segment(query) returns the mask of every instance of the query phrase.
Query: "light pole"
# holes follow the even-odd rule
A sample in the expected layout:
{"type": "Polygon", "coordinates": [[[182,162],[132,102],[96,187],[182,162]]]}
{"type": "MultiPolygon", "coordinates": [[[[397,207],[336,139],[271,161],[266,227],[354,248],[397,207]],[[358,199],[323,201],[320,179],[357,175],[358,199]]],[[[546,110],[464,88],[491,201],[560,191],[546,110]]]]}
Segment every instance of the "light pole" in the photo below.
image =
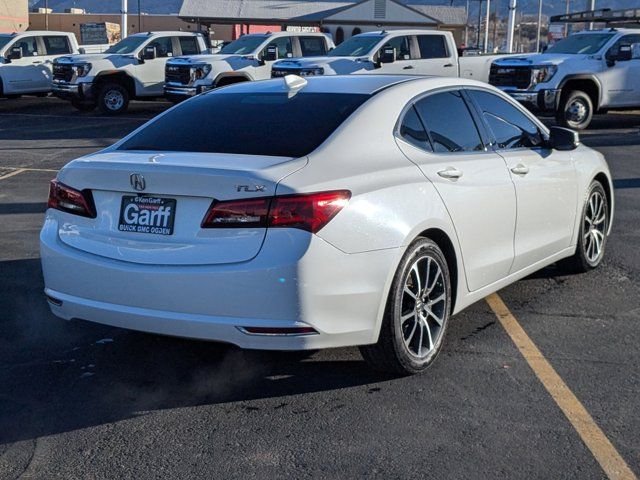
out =
{"type": "Polygon", "coordinates": [[[122,0],[121,9],[121,39],[123,39],[127,37],[127,18],[128,0],[122,0]]]}
{"type": "Polygon", "coordinates": [[[48,8],[48,0],[45,0],[45,30],[49,31],[49,25],[48,8]]]}
{"type": "Polygon", "coordinates": [[[509,0],[508,28],[507,29],[507,53],[513,53],[513,49],[515,26],[515,21],[517,4],[517,0],[509,0]]]}
{"type": "Polygon", "coordinates": [[[477,42],[476,44],[477,48],[480,48],[481,31],[482,13],[482,6],[483,0],[479,0],[478,24],[477,27],[477,42]]]}
{"type": "Polygon", "coordinates": [[[541,43],[541,33],[542,11],[542,4],[543,0],[539,0],[538,11],[537,37],[536,44],[536,52],[540,53],[541,43]]]}
{"type": "Polygon", "coordinates": [[[489,30],[490,18],[490,5],[491,0],[487,0],[486,21],[485,29],[484,42],[484,53],[488,53],[489,30]]]}

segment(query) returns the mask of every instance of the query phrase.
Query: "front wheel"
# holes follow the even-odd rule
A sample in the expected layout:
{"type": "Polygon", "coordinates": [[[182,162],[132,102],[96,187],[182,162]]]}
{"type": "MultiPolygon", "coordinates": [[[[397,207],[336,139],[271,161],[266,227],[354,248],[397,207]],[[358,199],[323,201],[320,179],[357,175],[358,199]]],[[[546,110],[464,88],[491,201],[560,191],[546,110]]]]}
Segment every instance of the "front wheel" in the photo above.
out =
{"type": "Polygon", "coordinates": [[[115,115],[123,113],[127,110],[130,98],[129,93],[125,87],[118,83],[105,83],[100,87],[97,99],[98,106],[102,112],[108,115],[115,115]]]}
{"type": "Polygon", "coordinates": [[[594,109],[590,96],[584,92],[575,90],[577,91],[571,91],[563,95],[556,115],[556,120],[561,126],[577,130],[582,130],[588,127],[593,117],[594,109]]]}
{"type": "Polygon", "coordinates": [[[601,262],[604,256],[610,217],[607,197],[602,184],[595,179],[590,186],[581,215],[581,223],[575,255],[561,262],[560,266],[572,273],[584,273],[597,267],[601,262]]]}
{"type": "Polygon", "coordinates": [[[450,276],[446,260],[441,250],[436,243],[426,238],[418,238],[411,245],[405,254],[395,275],[382,324],[378,342],[373,345],[364,346],[360,348],[363,357],[375,369],[404,375],[420,373],[431,365],[440,351],[448,324],[451,310],[451,295],[450,276]]]}

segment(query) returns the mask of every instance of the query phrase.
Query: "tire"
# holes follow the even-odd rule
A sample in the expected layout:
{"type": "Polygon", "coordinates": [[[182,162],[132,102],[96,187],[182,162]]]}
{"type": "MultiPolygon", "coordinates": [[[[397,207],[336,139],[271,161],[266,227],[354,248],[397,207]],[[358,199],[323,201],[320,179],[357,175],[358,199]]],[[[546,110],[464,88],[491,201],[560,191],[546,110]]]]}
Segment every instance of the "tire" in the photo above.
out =
{"type": "Polygon", "coordinates": [[[556,114],[556,120],[561,126],[577,130],[583,130],[587,128],[592,121],[594,110],[593,104],[589,95],[582,91],[575,90],[562,95],[561,101],[556,114]]]}
{"type": "Polygon", "coordinates": [[[379,339],[376,344],[359,347],[363,358],[376,370],[404,375],[421,373],[431,365],[440,351],[448,325],[451,311],[451,293],[450,276],[445,257],[438,245],[429,239],[420,237],[411,244],[401,261],[393,281],[380,331],[379,339]]]}
{"type": "Polygon", "coordinates": [[[608,200],[602,184],[595,179],[591,184],[581,214],[581,221],[578,240],[575,255],[558,263],[561,268],[569,273],[585,273],[599,266],[604,256],[607,239],[607,234],[610,218],[608,200]]]}
{"type": "Polygon", "coordinates": [[[96,109],[96,103],[90,102],[82,102],[74,100],[70,102],[72,106],[79,111],[84,112],[90,112],[96,109]]]}
{"type": "Polygon", "coordinates": [[[130,100],[130,96],[128,91],[122,84],[111,82],[106,82],[100,86],[97,98],[97,102],[98,106],[103,113],[109,115],[117,115],[126,111],[130,100]]]}

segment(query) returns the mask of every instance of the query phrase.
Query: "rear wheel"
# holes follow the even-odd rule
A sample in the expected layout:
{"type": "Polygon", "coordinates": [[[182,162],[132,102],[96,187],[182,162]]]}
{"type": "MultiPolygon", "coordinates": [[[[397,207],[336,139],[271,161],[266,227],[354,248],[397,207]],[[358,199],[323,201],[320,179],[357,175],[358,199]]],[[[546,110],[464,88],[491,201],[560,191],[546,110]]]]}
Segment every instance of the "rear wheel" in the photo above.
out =
{"type": "Polygon", "coordinates": [[[97,98],[97,104],[102,112],[109,115],[115,115],[123,113],[127,110],[130,98],[128,90],[123,85],[116,83],[107,82],[100,86],[97,98]]]}
{"type": "Polygon", "coordinates": [[[560,266],[572,273],[584,273],[597,267],[601,262],[604,256],[609,222],[609,209],[607,197],[602,184],[595,179],[591,184],[582,212],[580,230],[575,255],[561,262],[560,266]]]}
{"type": "Polygon", "coordinates": [[[378,370],[403,374],[413,374],[420,373],[430,366],[440,351],[448,324],[451,310],[451,295],[450,276],[445,257],[437,244],[426,238],[419,238],[411,244],[403,258],[395,276],[382,325],[378,343],[360,348],[362,355],[371,366],[378,370]]]}
{"type": "Polygon", "coordinates": [[[593,104],[589,95],[582,91],[575,90],[567,93],[562,96],[556,117],[557,122],[562,126],[578,130],[586,129],[590,123],[593,117],[593,104]]]}

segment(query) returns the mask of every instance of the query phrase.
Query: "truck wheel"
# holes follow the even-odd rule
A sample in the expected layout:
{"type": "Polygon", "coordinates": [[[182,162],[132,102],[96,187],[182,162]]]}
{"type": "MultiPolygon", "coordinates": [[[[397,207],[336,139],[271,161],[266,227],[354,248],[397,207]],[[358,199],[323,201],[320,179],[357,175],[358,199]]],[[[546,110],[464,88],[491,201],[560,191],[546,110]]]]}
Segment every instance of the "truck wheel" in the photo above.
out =
{"type": "Polygon", "coordinates": [[[556,116],[557,122],[562,126],[578,130],[582,130],[587,128],[591,121],[593,116],[593,104],[589,95],[582,91],[574,90],[563,95],[556,116]]]}
{"type": "Polygon", "coordinates": [[[90,112],[92,111],[96,108],[96,104],[92,102],[81,102],[76,100],[72,100],[71,103],[72,106],[79,111],[84,112],[90,112]]]}
{"type": "Polygon", "coordinates": [[[388,300],[377,344],[359,347],[363,358],[375,369],[404,375],[420,373],[431,365],[440,351],[449,321],[452,300],[449,271],[445,257],[437,244],[427,238],[420,237],[411,244],[404,256],[395,275],[388,300]]]}
{"type": "Polygon", "coordinates": [[[119,83],[104,83],[100,88],[97,98],[97,102],[99,107],[102,112],[108,115],[115,115],[123,113],[127,110],[130,98],[127,89],[119,83]]]}

